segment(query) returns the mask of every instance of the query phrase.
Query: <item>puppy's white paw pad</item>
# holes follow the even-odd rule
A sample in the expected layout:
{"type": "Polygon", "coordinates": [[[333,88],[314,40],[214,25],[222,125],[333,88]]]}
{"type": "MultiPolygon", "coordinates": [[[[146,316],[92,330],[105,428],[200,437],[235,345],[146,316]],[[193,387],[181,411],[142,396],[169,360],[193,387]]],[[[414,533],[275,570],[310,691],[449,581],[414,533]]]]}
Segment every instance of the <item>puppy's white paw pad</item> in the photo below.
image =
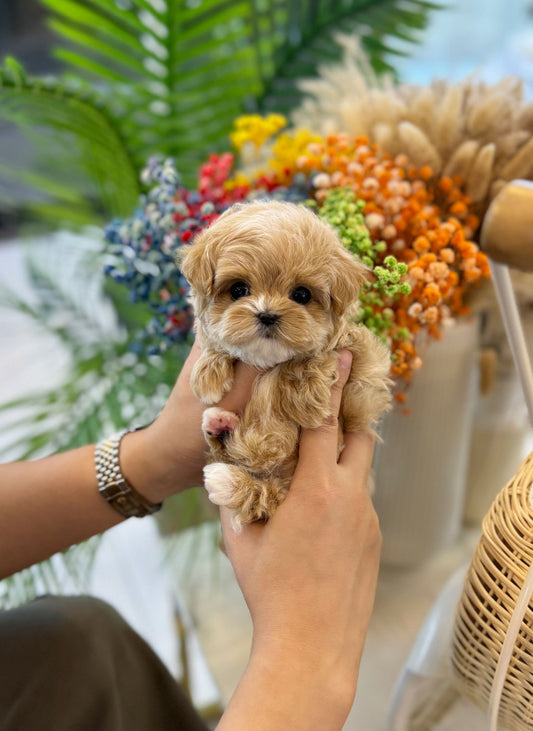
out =
{"type": "Polygon", "coordinates": [[[228,465],[220,463],[215,463],[206,466],[204,469],[204,482],[208,495],[210,501],[218,505],[226,505],[230,502],[233,495],[233,483],[231,467],[228,465]]]}
{"type": "Polygon", "coordinates": [[[202,421],[202,428],[205,435],[211,438],[218,438],[222,437],[226,434],[231,433],[236,427],[239,421],[239,417],[235,413],[229,412],[217,407],[212,407],[204,411],[202,421]]]}

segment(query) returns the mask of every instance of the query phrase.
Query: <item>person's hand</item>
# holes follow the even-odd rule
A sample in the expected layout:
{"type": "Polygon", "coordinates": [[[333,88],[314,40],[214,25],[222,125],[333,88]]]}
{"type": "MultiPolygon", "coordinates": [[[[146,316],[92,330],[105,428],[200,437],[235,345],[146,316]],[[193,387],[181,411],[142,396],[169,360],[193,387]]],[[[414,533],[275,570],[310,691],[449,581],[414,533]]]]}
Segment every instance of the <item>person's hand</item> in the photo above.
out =
{"type": "MultiPolygon", "coordinates": [[[[206,460],[207,446],[201,430],[202,413],[206,407],[195,397],[190,386],[191,371],[201,352],[200,346],[195,342],[164,408],[156,420],[148,428],[127,435],[121,442],[121,461],[124,475],[143,496],[154,502],[159,502],[170,495],[202,484],[202,470],[206,460]]],[[[245,406],[250,396],[257,371],[238,361],[235,365],[235,380],[231,391],[224,396],[220,404],[225,409],[239,413],[245,406]]]]}
{"type": "MultiPolygon", "coordinates": [[[[221,515],[225,547],[251,614],[253,625],[252,667],[270,668],[272,681],[280,694],[282,682],[299,683],[302,688],[309,682],[313,690],[301,702],[307,704],[314,693],[328,715],[323,723],[313,714],[313,728],[329,729],[341,728],[353,701],[362,651],[374,601],[381,543],[378,521],[367,487],[374,439],[366,434],[344,434],[345,446],[337,462],[337,428],[342,389],[348,377],[351,355],[345,352],[340,358],[339,378],[331,393],[331,417],[318,429],[302,431],[299,449],[299,460],[289,493],[267,524],[249,524],[238,534],[231,529],[231,512],[222,508],[221,515]],[[330,707],[324,699],[335,699],[330,707]]],[[[298,692],[293,687],[294,702],[298,703],[298,692]]],[[[300,728],[296,718],[294,728],[300,728]]]]}

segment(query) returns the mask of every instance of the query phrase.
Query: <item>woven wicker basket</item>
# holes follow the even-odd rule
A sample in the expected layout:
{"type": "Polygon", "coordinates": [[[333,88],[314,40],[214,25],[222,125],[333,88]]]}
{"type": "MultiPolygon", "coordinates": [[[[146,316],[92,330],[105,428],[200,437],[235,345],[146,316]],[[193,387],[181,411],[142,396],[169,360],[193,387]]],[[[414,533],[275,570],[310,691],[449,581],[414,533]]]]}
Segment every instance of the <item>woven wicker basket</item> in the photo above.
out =
{"type": "MultiPolygon", "coordinates": [[[[482,707],[488,707],[497,665],[516,604],[530,566],[533,562],[533,452],[524,461],[516,474],[496,498],[482,525],[482,535],[468,572],[462,597],[457,610],[452,651],[453,671],[461,692],[482,707]]],[[[507,670],[499,704],[499,724],[510,731],[533,731],[533,607],[530,601],[522,621],[507,670]]]]}

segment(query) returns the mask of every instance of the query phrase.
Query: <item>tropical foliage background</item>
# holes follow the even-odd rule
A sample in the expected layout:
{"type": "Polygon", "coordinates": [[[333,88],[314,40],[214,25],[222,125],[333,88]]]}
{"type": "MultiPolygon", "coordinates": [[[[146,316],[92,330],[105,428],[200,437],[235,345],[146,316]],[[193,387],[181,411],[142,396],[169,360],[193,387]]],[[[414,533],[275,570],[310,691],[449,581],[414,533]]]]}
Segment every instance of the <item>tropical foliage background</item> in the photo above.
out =
{"type": "Polygon", "coordinates": [[[341,57],[341,50],[335,41],[336,29],[359,35],[377,71],[393,71],[395,55],[405,53],[406,44],[413,43],[436,4],[425,0],[290,0],[67,0],[39,0],[49,11],[49,24],[58,38],[53,53],[62,63],[63,71],[57,78],[29,78],[15,59],[6,59],[0,74],[0,116],[21,125],[35,145],[45,133],[49,152],[39,171],[10,171],[48,191],[49,198],[39,210],[57,224],[58,218],[94,222],[95,212],[102,220],[112,215],[128,215],[139,194],[138,174],[149,156],[157,152],[176,159],[186,182],[193,182],[198,164],[208,153],[224,147],[233,119],[243,112],[273,110],[286,114],[302,97],[295,84],[299,79],[315,75],[320,64],[341,57]],[[79,178],[90,184],[88,198],[79,178]],[[50,147],[50,132],[58,144],[50,147]]]}
{"type": "MultiPolygon", "coordinates": [[[[301,101],[297,81],[316,75],[323,63],[340,58],[342,51],[334,39],[337,30],[360,36],[375,71],[394,73],[394,61],[417,41],[437,3],[417,0],[39,0],[47,8],[49,24],[57,39],[53,52],[63,71],[55,77],[30,77],[16,59],[6,58],[0,68],[0,118],[18,126],[35,152],[35,164],[27,170],[0,165],[3,180],[17,180],[39,191],[40,199],[25,211],[25,218],[53,229],[74,229],[131,214],[141,192],[140,171],[153,153],[175,159],[185,184],[194,185],[198,165],[209,153],[227,148],[232,121],[243,112],[288,112],[301,101]]],[[[31,257],[27,268],[37,296],[31,306],[13,292],[1,294],[0,306],[21,311],[67,348],[70,366],[63,386],[1,405],[2,414],[22,414],[6,455],[25,458],[94,441],[110,429],[144,422],[155,416],[175,379],[187,350],[186,345],[166,353],[164,358],[131,350],[137,328],[145,323],[151,314],[114,289],[103,289],[100,235],[91,233],[86,246],[51,246],[31,257]],[[111,299],[115,315],[113,326],[102,328],[98,307],[78,293],[96,289],[98,300],[111,299]]],[[[33,579],[26,574],[5,584],[0,601],[10,605],[31,594],[33,579]]],[[[0,194],[0,206],[10,205],[0,194]]],[[[83,565],[69,558],[69,566],[83,565]]],[[[195,495],[187,497],[198,508],[195,495]]]]}

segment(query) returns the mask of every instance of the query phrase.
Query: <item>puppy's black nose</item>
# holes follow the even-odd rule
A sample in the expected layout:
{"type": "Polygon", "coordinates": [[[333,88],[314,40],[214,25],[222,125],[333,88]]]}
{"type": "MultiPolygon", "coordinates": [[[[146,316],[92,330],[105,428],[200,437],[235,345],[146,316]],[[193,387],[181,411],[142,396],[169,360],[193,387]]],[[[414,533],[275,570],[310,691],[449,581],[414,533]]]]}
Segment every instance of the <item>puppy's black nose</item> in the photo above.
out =
{"type": "Polygon", "coordinates": [[[278,322],[280,318],[279,315],[274,314],[269,312],[261,312],[263,313],[258,313],[257,317],[263,325],[267,326],[271,326],[278,322]]]}

